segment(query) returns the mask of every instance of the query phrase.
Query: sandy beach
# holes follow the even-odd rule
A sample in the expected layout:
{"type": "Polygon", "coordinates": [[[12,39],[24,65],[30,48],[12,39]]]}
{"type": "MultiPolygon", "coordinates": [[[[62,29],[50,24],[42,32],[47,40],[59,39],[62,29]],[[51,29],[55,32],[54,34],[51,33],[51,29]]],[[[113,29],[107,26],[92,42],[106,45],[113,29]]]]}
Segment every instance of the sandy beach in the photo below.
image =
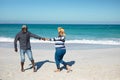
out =
{"type": "Polygon", "coordinates": [[[120,80],[120,0],[33,0],[0,0],[0,80],[120,80]],[[24,59],[24,53],[27,52],[27,53],[24,59]],[[63,63],[65,66],[61,64],[58,63],[63,63]],[[32,55],[30,54],[32,50],[32,55]],[[56,50],[56,55],[55,53],[56,50]]]}
{"type": "MultiPolygon", "coordinates": [[[[25,72],[21,72],[20,69],[20,60],[19,51],[18,53],[14,52],[14,49],[12,48],[2,48],[1,46],[0,51],[0,80],[120,80],[120,47],[116,48],[98,49],[91,49],[79,50],[75,50],[69,49],[64,57],[64,59],[71,67],[73,71],[69,73],[68,74],[64,68],[63,69],[61,72],[57,73],[53,72],[56,68],[54,60],[54,49],[46,49],[48,50],[42,49],[32,49],[33,53],[33,56],[35,60],[38,71],[37,72],[33,72],[33,69],[29,68],[31,67],[31,64],[26,55],[25,70],[26,68],[25,72]]],[[[61,66],[62,68],[62,65],[61,66]]]]}

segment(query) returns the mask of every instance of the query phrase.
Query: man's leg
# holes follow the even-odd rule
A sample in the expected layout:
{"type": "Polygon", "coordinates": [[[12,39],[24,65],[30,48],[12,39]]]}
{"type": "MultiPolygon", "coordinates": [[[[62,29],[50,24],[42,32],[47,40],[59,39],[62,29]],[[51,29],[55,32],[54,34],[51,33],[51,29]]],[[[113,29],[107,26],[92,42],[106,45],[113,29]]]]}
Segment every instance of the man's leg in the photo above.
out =
{"type": "Polygon", "coordinates": [[[27,50],[26,52],[28,57],[31,62],[33,67],[33,71],[36,72],[37,70],[35,67],[34,59],[33,58],[32,51],[31,50],[27,50]]]}
{"type": "Polygon", "coordinates": [[[25,56],[25,50],[22,50],[21,48],[20,52],[21,62],[21,71],[24,72],[25,71],[24,68],[25,56]]]}
{"type": "Polygon", "coordinates": [[[35,65],[34,60],[31,60],[32,65],[33,67],[33,71],[36,72],[37,70],[35,67],[35,65]]]}
{"type": "Polygon", "coordinates": [[[24,62],[21,62],[21,71],[24,72],[25,71],[24,68],[24,62]]]}

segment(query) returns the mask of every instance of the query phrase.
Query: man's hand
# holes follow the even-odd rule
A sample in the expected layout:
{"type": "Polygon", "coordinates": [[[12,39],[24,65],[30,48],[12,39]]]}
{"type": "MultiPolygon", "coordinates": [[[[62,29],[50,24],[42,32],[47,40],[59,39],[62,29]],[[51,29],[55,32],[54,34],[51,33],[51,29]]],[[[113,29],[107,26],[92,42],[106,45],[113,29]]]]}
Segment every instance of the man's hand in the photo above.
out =
{"type": "Polygon", "coordinates": [[[43,38],[41,39],[45,41],[45,38],[43,38]]]}
{"type": "Polygon", "coordinates": [[[19,50],[16,48],[15,51],[16,52],[19,50]]]}
{"type": "Polygon", "coordinates": [[[49,41],[51,39],[45,38],[45,41],[49,41]]]}
{"type": "Polygon", "coordinates": [[[39,40],[49,41],[49,39],[47,38],[42,38],[40,39],[39,40]]]}

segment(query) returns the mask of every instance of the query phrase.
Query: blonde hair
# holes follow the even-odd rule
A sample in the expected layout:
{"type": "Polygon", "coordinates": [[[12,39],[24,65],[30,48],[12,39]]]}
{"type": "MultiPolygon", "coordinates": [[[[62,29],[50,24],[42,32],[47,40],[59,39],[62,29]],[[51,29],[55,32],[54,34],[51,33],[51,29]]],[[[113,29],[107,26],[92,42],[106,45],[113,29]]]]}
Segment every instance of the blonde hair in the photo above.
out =
{"type": "Polygon", "coordinates": [[[60,32],[62,28],[63,27],[58,27],[58,32],[60,32]]]}
{"type": "Polygon", "coordinates": [[[64,36],[66,35],[64,29],[65,28],[59,27],[58,28],[58,33],[60,34],[61,31],[63,37],[64,36]]]}

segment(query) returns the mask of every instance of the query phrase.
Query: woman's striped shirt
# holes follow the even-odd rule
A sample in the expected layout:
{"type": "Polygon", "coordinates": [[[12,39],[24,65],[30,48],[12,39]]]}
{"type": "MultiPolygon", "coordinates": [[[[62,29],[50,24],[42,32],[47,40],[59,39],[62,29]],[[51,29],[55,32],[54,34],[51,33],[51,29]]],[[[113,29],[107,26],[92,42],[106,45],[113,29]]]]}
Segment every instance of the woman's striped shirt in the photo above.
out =
{"type": "Polygon", "coordinates": [[[64,45],[65,39],[65,37],[63,36],[57,36],[59,37],[51,38],[50,41],[55,41],[55,48],[65,48],[65,43],[64,45]]]}

